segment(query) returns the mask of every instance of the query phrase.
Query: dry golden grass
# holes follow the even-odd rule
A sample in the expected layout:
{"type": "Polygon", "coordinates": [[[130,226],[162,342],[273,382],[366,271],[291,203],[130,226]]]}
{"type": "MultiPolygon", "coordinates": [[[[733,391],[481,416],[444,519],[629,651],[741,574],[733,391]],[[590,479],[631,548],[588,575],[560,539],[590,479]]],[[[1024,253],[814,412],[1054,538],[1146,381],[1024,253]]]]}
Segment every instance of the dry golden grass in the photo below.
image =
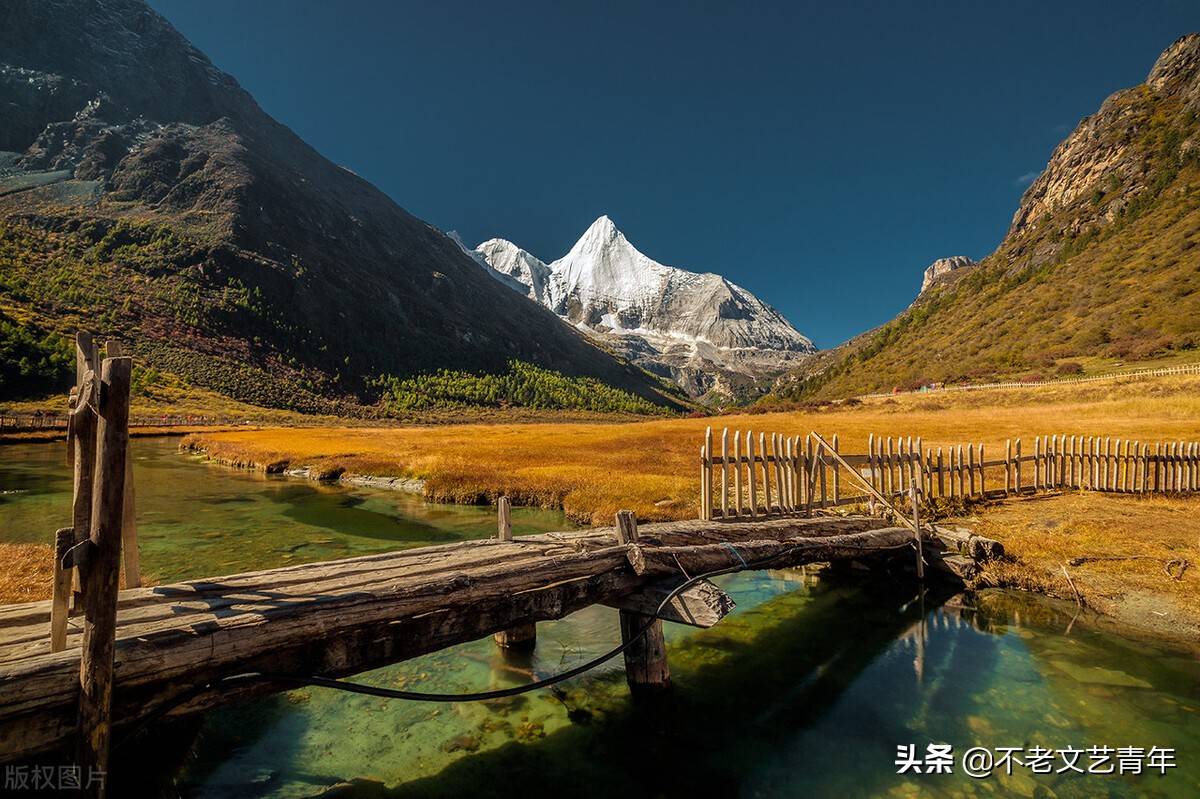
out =
{"type": "Polygon", "coordinates": [[[808,411],[606,424],[586,423],[479,424],[418,428],[277,428],[192,435],[186,443],[205,449],[214,460],[250,468],[313,467],[320,471],[421,478],[429,498],[462,502],[484,501],[505,493],[519,503],[562,508],[575,519],[598,522],[610,519],[616,510],[629,507],[644,521],[693,517],[698,501],[698,453],[706,426],[803,434],[813,430],[830,435],[838,432],[843,452],[865,452],[868,434],[911,435],[934,447],[973,441],[985,444],[992,459],[1002,452],[1005,439],[1025,436],[1028,453],[1033,435],[1061,433],[1104,435],[1148,441],[1200,438],[1200,379],[1195,376],[1016,390],[915,395],[808,411]]]}
{"type": "Polygon", "coordinates": [[[53,573],[53,547],[43,544],[0,543],[0,558],[6,566],[0,572],[0,605],[50,599],[53,573]]]}
{"type": "Polygon", "coordinates": [[[1077,590],[1088,607],[1145,627],[1166,630],[1184,624],[1200,629],[1200,499],[1156,496],[1127,496],[1084,492],[994,504],[962,522],[980,534],[1003,541],[1013,560],[989,564],[982,582],[1024,588],[1073,600],[1077,590]],[[1178,580],[1183,559],[1189,563],[1178,580]],[[1097,558],[1072,565],[1073,559],[1097,558]],[[1173,561],[1170,575],[1165,569],[1173,561]]]}

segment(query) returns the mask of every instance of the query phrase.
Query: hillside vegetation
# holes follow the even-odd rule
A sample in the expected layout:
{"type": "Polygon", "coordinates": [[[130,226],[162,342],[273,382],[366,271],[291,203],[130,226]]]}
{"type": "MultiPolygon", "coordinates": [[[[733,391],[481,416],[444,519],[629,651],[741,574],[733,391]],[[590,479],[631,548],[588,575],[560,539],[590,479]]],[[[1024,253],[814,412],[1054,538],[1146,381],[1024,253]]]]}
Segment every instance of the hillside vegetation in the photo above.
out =
{"type": "Polygon", "coordinates": [[[1174,353],[1200,358],[1200,135],[1200,37],[1182,38],[1159,61],[1146,84],[1114,95],[1059,146],[1046,170],[1025,194],[1010,231],[998,249],[977,266],[955,272],[931,288],[892,321],[814,359],[806,368],[776,386],[776,398],[826,398],[911,387],[933,381],[959,383],[1052,376],[1073,371],[1072,363],[1082,359],[1133,362],[1174,353]]]}
{"type": "MultiPolygon", "coordinates": [[[[123,341],[138,360],[183,383],[217,392],[239,402],[308,413],[372,416],[381,410],[381,382],[455,369],[477,374],[503,374],[514,359],[572,378],[590,379],[636,396],[650,405],[680,409],[684,404],[647,373],[594,344],[546,309],[502,286],[445,234],[408,213],[370,183],[326,159],[261,109],[232,77],[221,72],[142,0],[45,0],[7,8],[0,30],[0,106],[7,114],[0,128],[0,310],[34,336],[71,336],[78,328],[123,341]]],[[[0,388],[9,397],[56,389],[55,377],[36,367],[25,369],[25,387],[0,388]]]]}

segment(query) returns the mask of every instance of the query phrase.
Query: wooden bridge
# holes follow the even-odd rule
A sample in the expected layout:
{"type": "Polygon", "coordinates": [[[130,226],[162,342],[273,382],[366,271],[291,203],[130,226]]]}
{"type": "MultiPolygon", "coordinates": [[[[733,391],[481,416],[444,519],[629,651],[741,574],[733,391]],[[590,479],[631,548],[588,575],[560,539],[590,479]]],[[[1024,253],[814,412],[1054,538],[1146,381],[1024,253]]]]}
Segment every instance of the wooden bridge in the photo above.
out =
{"type": "MultiPolygon", "coordinates": [[[[619,609],[627,679],[638,690],[658,689],[670,683],[661,620],[707,627],[718,622],[734,604],[716,585],[695,578],[712,572],[778,568],[830,561],[903,562],[922,576],[925,563],[961,575],[974,559],[996,553],[977,539],[934,528],[893,508],[891,521],[869,516],[814,516],[811,504],[766,518],[714,518],[639,526],[630,512],[617,513],[614,527],[513,538],[507,500],[500,500],[496,538],[118,591],[123,553],[127,585],[137,586],[137,553],[127,455],[131,361],[110,343],[105,359],[88,336],[77,339],[78,382],[70,400],[69,449],[75,473],[73,524],[58,531],[53,600],[0,607],[0,761],[14,761],[76,744],[75,762],[86,772],[106,767],[112,734],[163,714],[185,715],[254,695],[293,687],[288,677],[342,677],[490,635],[503,647],[529,646],[536,638],[535,624],[599,603],[619,609]],[[247,672],[269,677],[232,684],[221,681],[247,672]]],[[[888,506],[885,496],[864,483],[875,499],[888,506]]]]}

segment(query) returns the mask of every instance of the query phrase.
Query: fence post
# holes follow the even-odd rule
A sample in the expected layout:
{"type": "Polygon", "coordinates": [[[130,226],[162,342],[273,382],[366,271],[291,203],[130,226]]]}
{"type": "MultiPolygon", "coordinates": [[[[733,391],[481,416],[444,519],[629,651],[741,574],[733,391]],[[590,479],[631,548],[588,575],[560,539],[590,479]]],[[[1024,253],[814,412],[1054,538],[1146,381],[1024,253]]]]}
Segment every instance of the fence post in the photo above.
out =
{"type": "Polygon", "coordinates": [[[721,495],[720,506],[723,519],[729,517],[728,496],[728,428],[724,427],[722,432],[721,443],[721,477],[720,481],[721,489],[721,495]]]}
{"type": "Polygon", "coordinates": [[[893,439],[890,435],[887,439],[886,460],[886,473],[887,495],[890,499],[895,493],[895,478],[893,466],[893,455],[894,451],[893,444],[893,439]]]}
{"type": "Polygon", "coordinates": [[[1152,475],[1153,473],[1153,485],[1152,490],[1156,493],[1161,493],[1161,474],[1160,470],[1161,464],[1160,458],[1161,454],[1161,442],[1155,442],[1154,449],[1152,475]]]}
{"type": "Polygon", "coordinates": [[[741,435],[740,431],[735,431],[733,447],[734,457],[734,506],[736,515],[740,517],[743,511],[742,486],[742,462],[740,449],[741,435]]]}
{"type": "Polygon", "coordinates": [[[986,498],[987,494],[986,485],[986,473],[984,443],[978,444],[979,468],[979,474],[980,496],[986,498]]]}
{"type": "Polygon", "coordinates": [[[969,496],[974,497],[976,493],[976,482],[975,465],[976,461],[974,444],[968,444],[968,461],[969,483],[969,496]]]}
{"type": "Polygon", "coordinates": [[[795,497],[794,492],[795,488],[794,457],[793,436],[786,436],[784,441],[785,453],[785,481],[784,494],[786,498],[784,504],[787,512],[794,512],[795,508],[795,497]]]}
{"type": "Polygon", "coordinates": [[[869,481],[872,487],[878,489],[876,478],[875,459],[875,437],[874,433],[870,433],[868,437],[867,457],[867,461],[869,472],[869,481]]]}
{"type": "MultiPolygon", "coordinates": [[[[126,357],[108,357],[101,363],[97,387],[97,410],[95,471],[90,532],[81,566],[81,584],[85,594],[81,659],[78,728],[78,762],[84,774],[106,773],[111,729],[111,709],[117,599],[119,586],[121,535],[124,503],[131,373],[131,360],[126,357]]],[[[86,793],[100,798],[105,794],[103,780],[91,784],[86,793]]]]}
{"type": "MultiPolygon", "coordinates": [[[[835,507],[839,505],[840,495],[840,465],[836,457],[832,466],[832,480],[833,504],[835,507]]],[[[832,448],[834,453],[839,453],[839,436],[835,433],[832,438],[832,448]]]]}
{"type": "Polygon", "coordinates": [[[755,467],[756,469],[753,441],[753,431],[746,431],[746,448],[749,501],[749,514],[752,519],[757,515],[757,502],[755,476],[755,467]]]}
{"type": "MultiPolygon", "coordinates": [[[[525,623],[495,633],[492,637],[498,646],[506,650],[512,650],[531,651],[536,645],[536,623],[525,623]]],[[[513,538],[511,522],[511,502],[507,496],[500,496],[497,502],[497,537],[500,542],[511,542],[513,538]]]]}
{"type": "Polygon", "coordinates": [[[787,488],[784,484],[784,434],[775,432],[772,436],[772,448],[775,452],[775,498],[779,500],[779,512],[781,513],[787,510],[787,488]]]}
{"type": "Polygon", "coordinates": [[[766,437],[764,432],[760,432],[758,441],[759,445],[763,485],[764,503],[763,516],[769,516],[772,511],[772,505],[768,456],[768,450],[766,444],[766,437]]]}
{"type": "Polygon", "coordinates": [[[806,453],[805,453],[807,469],[805,479],[808,489],[807,502],[805,511],[807,516],[811,517],[815,498],[814,496],[816,489],[815,471],[818,463],[814,453],[814,444],[812,440],[811,434],[806,435],[805,444],[806,453]]]}
{"type": "Polygon", "coordinates": [[[1021,439],[1017,438],[1015,442],[1014,480],[1015,492],[1018,495],[1022,493],[1022,484],[1021,439]]]}
{"type": "Polygon", "coordinates": [[[1005,479],[1004,490],[1006,496],[1012,494],[1012,439],[1006,439],[1006,447],[1004,461],[1005,479]]]}
{"type": "MultiPolygon", "coordinates": [[[[627,683],[632,691],[639,692],[662,689],[670,684],[670,675],[661,620],[630,611],[620,610],[619,615],[622,642],[629,645],[624,652],[627,683]]],[[[636,519],[631,511],[623,510],[616,513],[616,529],[619,540],[625,544],[635,544],[638,538],[636,519]]]]}

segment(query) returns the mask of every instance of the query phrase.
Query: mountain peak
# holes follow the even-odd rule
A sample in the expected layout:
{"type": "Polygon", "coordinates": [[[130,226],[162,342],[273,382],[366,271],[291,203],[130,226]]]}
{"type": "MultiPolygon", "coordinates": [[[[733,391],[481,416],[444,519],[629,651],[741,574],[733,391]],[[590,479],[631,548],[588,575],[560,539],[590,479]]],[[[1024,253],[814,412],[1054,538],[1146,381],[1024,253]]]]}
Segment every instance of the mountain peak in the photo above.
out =
{"type": "Polygon", "coordinates": [[[587,229],[577,242],[576,247],[585,244],[596,246],[606,246],[621,241],[628,242],[610,217],[606,215],[600,215],[587,229]]]}
{"type": "Polygon", "coordinates": [[[1190,92],[1192,100],[1197,98],[1197,74],[1200,70],[1200,33],[1191,33],[1181,37],[1171,44],[1157,59],[1147,79],[1147,86],[1158,92],[1173,93],[1177,91],[1190,92]]]}

